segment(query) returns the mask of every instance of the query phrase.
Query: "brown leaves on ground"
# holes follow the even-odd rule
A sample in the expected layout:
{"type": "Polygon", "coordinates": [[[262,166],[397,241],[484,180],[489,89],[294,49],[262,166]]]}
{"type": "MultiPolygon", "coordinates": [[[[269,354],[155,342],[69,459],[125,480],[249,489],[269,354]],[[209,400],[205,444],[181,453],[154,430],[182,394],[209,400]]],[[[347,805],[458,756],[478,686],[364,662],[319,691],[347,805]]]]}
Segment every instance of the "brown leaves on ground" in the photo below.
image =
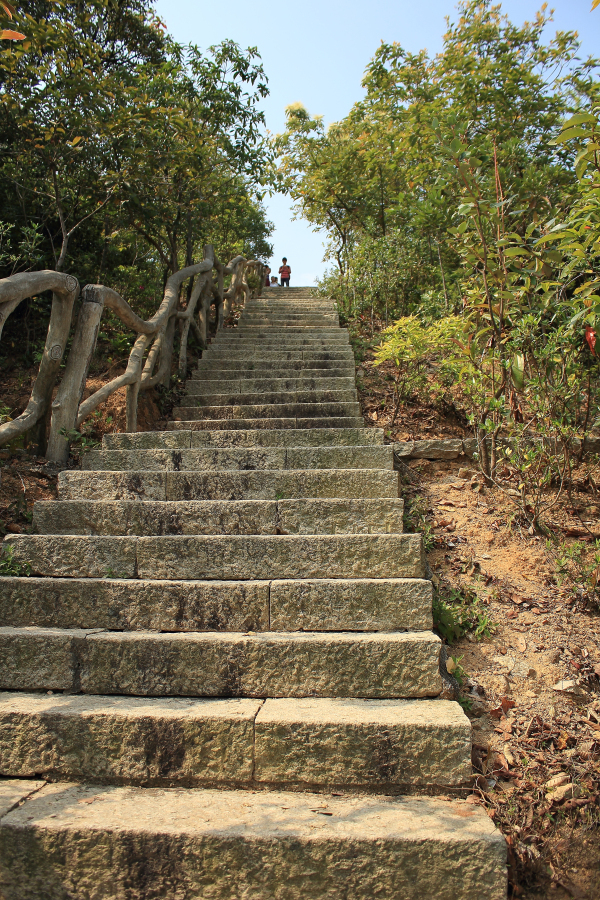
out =
{"type": "Polygon", "coordinates": [[[437,584],[474,592],[496,629],[491,638],[477,642],[469,635],[452,645],[451,652],[467,673],[462,696],[473,725],[474,801],[482,803],[508,840],[512,895],[520,900],[578,897],[594,900],[600,893],[600,616],[575,601],[571,584],[557,585],[555,556],[542,538],[527,533],[511,520],[513,510],[499,491],[482,486],[480,493],[472,490],[472,475],[463,460],[446,461],[413,460],[408,464],[420,483],[405,483],[404,495],[419,495],[429,533],[429,561],[437,584]]]}

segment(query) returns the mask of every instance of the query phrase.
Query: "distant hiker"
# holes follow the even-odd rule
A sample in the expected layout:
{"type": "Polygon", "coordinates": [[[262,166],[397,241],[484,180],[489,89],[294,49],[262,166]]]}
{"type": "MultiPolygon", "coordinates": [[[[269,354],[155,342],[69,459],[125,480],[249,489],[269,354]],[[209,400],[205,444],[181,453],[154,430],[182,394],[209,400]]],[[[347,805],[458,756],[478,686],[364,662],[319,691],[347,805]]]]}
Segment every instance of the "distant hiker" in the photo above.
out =
{"type": "Polygon", "coordinates": [[[270,278],[269,278],[271,271],[271,269],[267,266],[265,269],[265,283],[264,281],[265,286],[269,286],[270,284],[270,278]]]}
{"type": "Polygon", "coordinates": [[[282,260],[283,265],[279,269],[279,273],[281,277],[281,285],[289,287],[290,277],[291,273],[291,269],[287,262],[287,258],[284,257],[282,260]]]}
{"type": "Polygon", "coordinates": [[[278,280],[276,276],[272,276],[270,282],[270,286],[278,286],[278,280]]]}

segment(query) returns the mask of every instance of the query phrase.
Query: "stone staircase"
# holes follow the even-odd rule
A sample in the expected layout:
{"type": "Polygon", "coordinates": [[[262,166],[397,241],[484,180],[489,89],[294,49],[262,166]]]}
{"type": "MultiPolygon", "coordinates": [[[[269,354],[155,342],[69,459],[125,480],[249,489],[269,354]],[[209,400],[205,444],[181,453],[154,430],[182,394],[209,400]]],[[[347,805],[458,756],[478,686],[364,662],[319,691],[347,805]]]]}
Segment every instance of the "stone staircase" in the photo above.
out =
{"type": "Polygon", "coordinates": [[[87,454],[83,471],[61,472],[58,501],[35,504],[36,534],[8,536],[15,560],[29,563],[33,577],[0,578],[0,896],[5,900],[292,900],[302,898],[337,900],[499,900],[506,895],[505,842],[481,808],[461,798],[470,778],[470,725],[458,703],[440,699],[439,641],[432,631],[431,586],[426,577],[420,536],[403,533],[397,474],[381,430],[364,428],[356,396],[352,350],[331,301],[312,298],[309,289],[265,290],[266,297],[248,302],[236,328],[221,331],[204,355],[167,432],[106,435],[102,450],[87,454]]]}

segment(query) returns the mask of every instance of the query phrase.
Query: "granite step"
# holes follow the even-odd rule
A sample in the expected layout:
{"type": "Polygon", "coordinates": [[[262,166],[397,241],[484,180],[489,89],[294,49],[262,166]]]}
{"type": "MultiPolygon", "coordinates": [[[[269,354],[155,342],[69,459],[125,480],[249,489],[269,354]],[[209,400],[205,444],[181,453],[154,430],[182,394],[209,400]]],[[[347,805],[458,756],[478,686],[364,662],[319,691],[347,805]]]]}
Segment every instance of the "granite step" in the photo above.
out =
{"type": "Polygon", "coordinates": [[[273,328],[285,329],[290,328],[316,328],[321,327],[326,328],[339,327],[339,317],[333,313],[328,314],[324,313],[309,315],[302,315],[293,313],[277,316],[270,316],[263,312],[258,311],[249,313],[243,313],[238,322],[236,328],[246,327],[273,328]]]}
{"type": "Polygon", "coordinates": [[[400,499],[354,500],[302,500],[271,501],[250,500],[184,501],[96,501],[91,504],[87,500],[67,501],[38,501],[34,506],[33,525],[37,534],[138,536],[149,535],[318,534],[402,534],[404,501],[400,499]]]}
{"type": "Polygon", "coordinates": [[[289,361],[281,363],[239,359],[218,362],[201,359],[193,372],[193,377],[198,378],[225,379],[252,378],[256,379],[275,378],[291,379],[322,378],[355,378],[355,367],[352,361],[289,361]]]}
{"type": "Polygon", "coordinates": [[[203,352],[202,361],[214,361],[219,364],[230,362],[237,365],[241,361],[249,364],[262,364],[270,362],[302,361],[307,362],[351,363],[354,367],[354,357],[351,347],[344,346],[337,349],[272,349],[255,345],[250,348],[238,347],[218,348],[211,346],[203,352]]]}
{"type": "Polygon", "coordinates": [[[251,535],[176,535],[142,536],[45,535],[6,535],[5,542],[12,550],[16,562],[29,565],[33,576],[67,577],[217,580],[252,580],[301,578],[425,578],[425,567],[421,534],[251,535]]]}
{"type": "Polygon", "coordinates": [[[242,332],[238,335],[214,339],[209,346],[209,350],[259,350],[263,348],[267,350],[337,351],[351,349],[347,337],[342,332],[342,337],[336,340],[314,337],[289,335],[281,333],[270,335],[263,335],[252,332],[242,332]]]}
{"type": "Polygon", "coordinates": [[[175,449],[155,450],[105,450],[89,451],[83,459],[82,470],[87,471],[221,471],[276,469],[286,470],[293,469],[394,469],[393,448],[389,446],[370,446],[345,447],[289,447],[201,449],[179,450],[175,449]]]}
{"type": "Polygon", "coordinates": [[[165,501],[196,500],[288,500],[304,498],[358,499],[399,498],[398,473],[387,470],[269,470],[210,472],[205,473],[187,472],[114,472],[62,471],[58,479],[59,500],[161,500],[165,501]]]}
{"type": "Polygon", "coordinates": [[[198,786],[209,783],[349,788],[369,787],[374,790],[459,787],[469,783],[471,725],[458,703],[441,700],[273,699],[189,699],[51,695],[36,693],[0,693],[0,774],[5,777],[39,777],[137,785],[165,785],[198,786]]]}
{"type": "Polygon", "coordinates": [[[244,336],[252,338],[265,338],[282,337],[294,340],[301,338],[309,338],[318,340],[324,343],[328,341],[340,341],[348,343],[349,339],[347,330],[335,324],[313,325],[306,325],[302,322],[285,321],[280,324],[270,321],[266,324],[242,318],[234,328],[227,328],[219,330],[212,341],[232,340],[244,336]]]}
{"type": "Polygon", "coordinates": [[[231,431],[185,430],[156,432],[116,433],[104,434],[101,447],[106,450],[167,449],[185,449],[199,447],[275,447],[383,445],[383,429],[374,428],[340,428],[264,430],[249,431],[237,430],[231,431]]]}
{"type": "Polygon", "coordinates": [[[44,785],[42,781],[8,781],[1,787],[0,852],[4,900],[51,897],[45,886],[52,885],[52,897],[77,897],[97,900],[135,899],[168,900],[206,896],[209,885],[211,900],[226,900],[243,896],[245,900],[299,900],[331,898],[410,900],[506,900],[506,844],[482,807],[464,801],[425,797],[339,796],[319,792],[222,790],[96,786],[62,783],[44,785]]]}
{"type": "Polygon", "coordinates": [[[280,633],[189,632],[185,633],[128,632],[0,626],[0,691],[57,691],[82,694],[158,697],[243,697],[252,698],[339,697],[359,699],[411,699],[437,697],[442,690],[439,662],[441,642],[432,632],[342,633],[310,632],[280,633]]]}
{"type": "Polygon", "coordinates": [[[332,326],[328,328],[299,325],[266,326],[254,325],[241,321],[237,328],[218,331],[210,345],[215,345],[220,342],[228,342],[238,340],[256,340],[262,343],[280,339],[293,342],[298,341],[313,341],[324,344],[331,343],[349,343],[348,331],[337,326],[332,326]]]}
{"type": "Polygon", "coordinates": [[[329,428],[336,429],[358,429],[364,427],[365,423],[361,416],[344,416],[256,418],[208,419],[201,420],[182,417],[166,422],[166,429],[171,430],[177,430],[181,427],[185,430],[237,430],[270,430],[301,429],[320,430],[329,428]]]}
{"type": "Polygon", "coordinates": [[[241,394],[236,392],[215,394],[204,392],[196,394],[186,391],[181,402],[185,402],[187,406],[217,407],[242,406],[258,406],[262,407],[283,405],[287,407],[299,404],[332,404],[357,402],[357,391],[354,384],[347,390],[323,390],[319,389],[306,391],[296,390],[275,392],[259,391],[251,391],[241,394]]]}
{"type": "Polygon", "coordinates": [[[356,390],[355,376],[331,377],[325,371],[318,375],[309,377],[296,377],[290,376],[282,378],[275,377],[263,378],[252,377],[252,373],[245,373],[243,377],[239,374],[232,376],[230,371],[227,376],[214,376],[208,368],[204,377],[197,379],[189,379],[186,383],[185,392],[186,396],[202,395],[229,394],[268,393],[273,392],[340,391],[344,393],[356,390]]]}
{"type": "Polygon", "coordinates": [[[276,631],[361,632],[428,631],[432,629],[432,584],[426,579],[295,579],[264,581],[224,581],[121,579],[40,578],[32,576],[28,578],[6,577],[0,579],[0,619],[5,626],[28,627],[178,632],[212,631],[253,632],[276,631]]]}
{"type": "Polygon", "coordinates": [[[360,415],[360,406],[359,402],[345,401],[309,402],[290,402],[255,404],[232,404],[195,406],[183,405],[174,408],[173,413],[174,417],[190,420],[199,419],[244,419],[267,418],[318,418],[322,419],[348,417],[357,419],[360,415]]]}

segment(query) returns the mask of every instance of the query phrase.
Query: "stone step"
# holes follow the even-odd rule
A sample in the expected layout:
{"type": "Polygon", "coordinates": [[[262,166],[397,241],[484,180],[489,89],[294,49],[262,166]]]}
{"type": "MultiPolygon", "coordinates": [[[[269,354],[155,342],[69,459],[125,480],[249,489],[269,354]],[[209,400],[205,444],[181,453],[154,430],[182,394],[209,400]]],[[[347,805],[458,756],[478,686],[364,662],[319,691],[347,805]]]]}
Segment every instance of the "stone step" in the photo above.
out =
{"type": "Polygon", "coordinates": [[[358,418],[360,414],[360,404],[356,402],[331,402],[300,402],[253,404],[204,405],[203,407],[184,405],[174,408],[173,413],[174,417],[187,420],[202,419],[221,419],[288,418],[318,418],[323,419],[345,417],[358,418]]]}
{"type": "Polygon", "coordinates": [[[209,350],[257,350],[263,348],[267,350],[335,351],[351,349],[346,335],[342,331],[342,338],[337,340],[314,337],[315,338],[289,335],[281,333],[270,335],[263,335],[247,332],[243,332],[238,335],[214,340],[209,344],[209,350]]]}
{"type": "Polygon", "coordinates": [[[350,378],[355,379],[355,367],[352,361],[346,362],[339,360],[317,362],[305,361],[290,361],[281,363],[239,359],[223,360],[219,362],[201,359],[194,370],[195,378],[228,379],[253,378],[261,380],[267,378],[284,379],[350,378]]]}
{"type": "Polygon", "coordinates": [[[106,535],[180,535],[203,534],[207,535],[248,534],[399,534],[403,532],[403,500],[323,500],[301,500],[261,501],[257,500],[177,501],[96,501],[91,505],[88,500],[68,501],[37,501],[34,507],[33,524],[37,534],[106,535]]]}
{"type": "Polygon", "coordinates": [[[334,390],[287,391],[275,392],[257,391],[240,394],[236,393],[221,393],[215,394],[202,392],[197,394],[185,393],[181,402],[185,402],[187,406],[197,406],[213,408],[222,407],[258,406],[263,407],[269,406],[317,404],[357,403],[357,388],[353,385],[349,390],[343,391],[338,389],[334,390]]]}
{"type": "Polygon", "coordinates": [[[215,377],[207,368],[205,376],[198,379],[191,379],[186,382],[185,390],[186,396],[224,394],[235,395],[252,393],[275,392],[339,391],[344,392],[357,390],[354,375],[343,377],[330,377],[325,370],[319,375],[306,378],[284,377],[256,378],[249,373],[243,377],[238,376],[233,378],[229,372],[227,377],[215,377]]]}
{"type": "Polygon", "coordinates": [[[350,429],[355,430],[364,427],[365,423],[361,416],[342,416],[336,417],[328,416],[316,417],[255,418],[217,419],[198,420],[181,418],[166,422],[166,429],[171,430],[177,430],[181,428],[194,431],[199,429],[213,431],[221,429],[226,430],[265,430],[308,429],[312,430],[335,429],[350,429]]]}
{"type": "Polygon", "coordinates": [[[338,796],[290,791],[260,791],[96,786],[23,780],[5,782],[0,837],[4,897],[9,900],[68,897],[104,899],[137,898],[168,900],[206,897],[209,884],[211,900],[267,900],[319,898],[369,900],[378,896],[390,900],[506,900],[506,843],[482,807],[465,801],[424,797],[338,796]],[[51,893],[41,886],[52,885],[51,893]]]}
{"type": "Polygon", "coordinates": [[[212,339],[211,345],[221,342],[233,341],[238,339],[249,340],[271,341],[280,338],[291,341],[304,340],[317,341],[321,343],[338,342],[349,343],[349,336],[348,331],[337,326],[324,327],[288,324],[284,325],[271,325],[267,326],[250,324],[240,321],[236,328],[219,331],[212,339]]]}
{"type": "Polygon", "coordinates": [[[219,339],[220,335],[226,336],[231,334],[236,335],[240,334],[253,335],[260,333],[271,335],[278,334],[285,336],[307,336],[327,338],[330,334],[334,337],[340,334],[347,336],[346,330],[341,327],[337,316],[332,315],[327,317],[314,317],[284,315],[278,318],[265,314],[244,315],[239,319],[234,328],[230,328],[217,332],[211,340],[219,339]]]}
{"type": "Polygon", "coordinates": [[[286,329],[290,327],[295,328],[303,327],[312,329],[320,327],[327,328],[340,327],[338,314],[315,313],[311,315],[307,314],[288,313],[276,316],[259,311],[248,313],[244,312],[238,321],[236,328],[247,327],[260,327],[286,329]]]}
{"type": "Polygon", "coordinates": [[[5,577],[0,579],[0,619],[5,626],[27,627],[97,629],[124,631],[143,631],[152,630],[168,632],[210,631],[314,631],[325,632],[348,631],[427,631],[432,629],[432,584],[426,579],[332,579],[256,581],[226,581],[39,578],[5,577]]]}
{"type": "Polygon", "coordinates": [[[393,446],[369,446],[346,447],[290,447],[201,449],[179,450],[109,450],[89,451],[83,458],[82,469],[88,471],[233,471],[237,470],[250,471],[266,469],[300,470],[321,469],[393,469],[393,446]]]}
{"type": "Polygon", "coordinates": [[[207,697],[335,697],[377,699],[413,699],[439,696],[443,684],[439,672],[440,640],[432,632],[368,633],[267,632],[252,634],[217,632],[172,633],[99,631],[68,629],[0,627],[0,650],[3,663],[0,672],[0,690],[15,691],[57,690],[73,693],[159,697],[166,696],[207,697]]]}
{"type": "Polygon", "coordinates": [[[234,347],[219,349],[212,346],[203,352],[202,360],[221,363],[229,361],[233,363],[246,362],[250,368],[251,364],[262,364],[266,362],[301,361],[320,362],[351,363],[354,367],[354,357],[351,347],[330,350],[324,349],[272,349],[254,346],[253,348],[234,347]]]}
{"type": "Polygon", "coordinates": [[[383,430],[378,428],[316,428],[312,429],[257,430],[253,431],[236,430],[232,431],[184,430],[172,431],[104,434],[102,441],[103,450],[169,449],[185,449],[197,447],[274,447],[383,445],[383,430]]]}
{"type": "Polygon", "coordinates": [[[58,475],[58,493],[61,500],[195,500],[288,500],[304,498],[358,499],[399,498],[398,475],[395,471],[381,470],[265,470],[198,473],[192,472],[102,472],[64,471],[58,475]]]}
{"type": "Polygon", "coordinates": [[[370,787],[382,793],[386,788],[457,787],[467,784],[471,775],[471,724],[458,703],[441,700],[273,699],[264,701],[245,699],[194,700],[0,693],[0,771],[6,777],[38,777],[142,785],[201,785],[205,783],[317,786],[344,788],[370,787]]]}
{"type": "Polygon", "coordinates": [[[13,550],[15,561],[30,565],[32,574],[41,576],[95,578],[109,577],[154,579],[233,580],[348,578],[425,578],[425,567],[420,534],[263,535],[177,535],[143,536],[33,535],[7,535],[5,541],[13,550]]]}

